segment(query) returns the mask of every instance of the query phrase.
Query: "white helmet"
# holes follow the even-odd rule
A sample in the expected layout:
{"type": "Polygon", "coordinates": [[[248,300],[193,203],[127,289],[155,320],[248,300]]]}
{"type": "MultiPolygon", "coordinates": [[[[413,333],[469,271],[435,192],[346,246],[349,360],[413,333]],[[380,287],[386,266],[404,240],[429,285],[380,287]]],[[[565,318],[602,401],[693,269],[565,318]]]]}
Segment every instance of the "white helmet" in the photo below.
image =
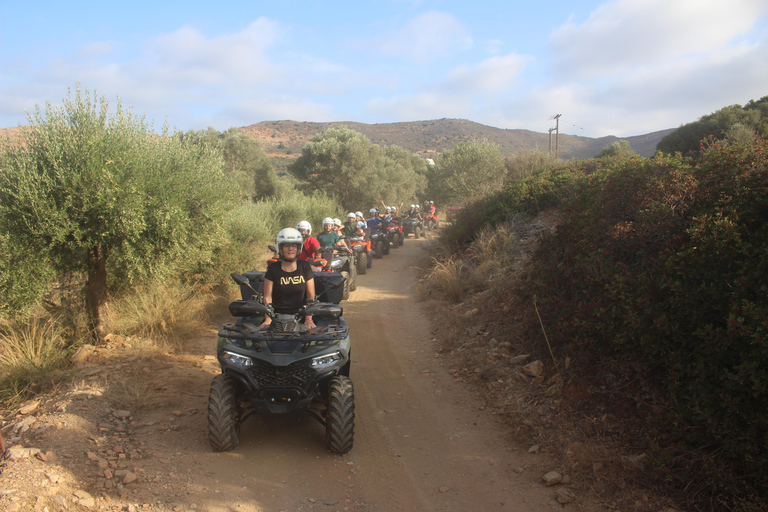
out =
{"type": "Polygon", "coordinates": [[[363,215],[361,211],[356,211],[355,213],[356,217],[363,217],[363,215]]]}
{"type": "Polygon", "coordinates": [[[369,210],[369,214],[374,215],[378,213],[378,210],[376,208],[372,208],[369,210]]]}
{"type": "Polygon", "coordinates": [[[303,232],[304,236],[311,236],[311,234],[312,230],[311,225],[308,221],[304,220],[299,222],[296,228],[298,231],[303,232]]]}
{"type": "Polygon", "coordinates": [[[325,217],[322,222],[323,226],[328,225],[334,225],[334,221],[332,218],[328,217],[325,217]]]}
{"type": "Polygon", "coordinates": [[[334,218],[333,220],[333,224],[339,227],[343,226],[342,225],[342,223],[340,219],[338,218],[334,218]]]}
{"type": "Polygon", "coordinates": [[[347,215],[347,219],[351,219],[350,218],[354,219],[356,218],[356,214],[353,212],[349,212],[347,215]]]}
{"type": "Polygon", "coordinates": [[[278,252],[281,256],[282,245],[287,244],[297,244],[300,249],[303,244],[303,238],[301,234],[297,229],[291,228],[285,228],[279,232],[276,238],[275,244],[278,252]]]}
{"type": "Polygon", "coordinates": [[[411,204],[410,207],[412,209],[416,207],[414,204],[411,204]]]}
{"type": "Polygon", "coordinates": [[[389,213],[392,211],[392,208],[389,206],[386,207],[386,212],[389,213]]]}

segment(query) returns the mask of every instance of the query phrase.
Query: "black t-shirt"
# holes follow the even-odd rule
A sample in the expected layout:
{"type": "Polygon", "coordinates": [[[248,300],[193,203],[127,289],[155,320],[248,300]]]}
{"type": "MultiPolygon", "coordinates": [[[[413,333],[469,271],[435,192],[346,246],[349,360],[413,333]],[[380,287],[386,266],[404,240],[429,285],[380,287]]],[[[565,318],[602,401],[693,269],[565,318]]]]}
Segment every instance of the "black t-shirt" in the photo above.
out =
{"type": "Polygon", "coordinates": [[[268,265],[265,275],[265,279],[271,280],[273,284],[272,299],[272,304],[276,313],[295,313],[304,305],[306,296],[306,282],[315,278],[308,260],[297,260],[297,269],[293,272],[285,272],[282,268],[280,261],[273,262],[268,265]]]}

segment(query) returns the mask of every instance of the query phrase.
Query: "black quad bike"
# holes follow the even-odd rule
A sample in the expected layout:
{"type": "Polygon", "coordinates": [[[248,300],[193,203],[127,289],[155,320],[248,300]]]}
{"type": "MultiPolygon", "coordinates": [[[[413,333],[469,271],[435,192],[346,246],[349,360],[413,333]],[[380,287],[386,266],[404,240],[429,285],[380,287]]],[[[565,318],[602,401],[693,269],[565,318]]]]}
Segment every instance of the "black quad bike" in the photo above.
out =
{"type": "Polygon", "coordinates": [[[417,217],[412,218],[408,218],[404,219],[403,224],[403,236],[407,237],[411,232],[417,240],[421,236],[426,236],[426,231],[422,220],[417,217]]]}
{"type": "Polygon", "coordinates": [[[302,311],[294,315],[276,314],[262,302],[264,272],[252,271],[244,275],[232,274],[233,278],[240,286],[243,299],[229,304],[229,310],[238,321],[224,324],[220,328],[217,355],[222,371],[211,383],[208,406],[208,437],[211,447],[217,451],[232,450],[239,444],[240,425],[253,414],[307,414],[315,418],[325,427],[327,448],[336,453],[347,453],[353,446],[355,415],[353,383],[349,377],[351,363],[349,329],[344,322],[339,289],[343,286],[344,277],[337,273],[315,273],[316,288],[328,301],[306,305],[302,311]],[[317,327],[308,331],[302,322],[304,314],[311,314],[317,327]],[[258,329],[266,314],[274,320],[269,328],[258,329]]]}
{"type": "Polygon", "coordinates": [[[379,230],[373,230],[370,235],[373,258],[380,259],[389,254],[390,250],[388,235],[386,232],[379,230]]]}
{"type": "Polygon", "coordinates": [[[320,266],[323,272],[339,273],[345,278],[343,291],[342,300],[348,300],[351,292],[356,290],[357,269],[355,253],[347,253],[344,249],[337,251],[330,247],[324,247],[319,250],[319,258],[316,253],[316,259],[312,266],[320,266]]]}

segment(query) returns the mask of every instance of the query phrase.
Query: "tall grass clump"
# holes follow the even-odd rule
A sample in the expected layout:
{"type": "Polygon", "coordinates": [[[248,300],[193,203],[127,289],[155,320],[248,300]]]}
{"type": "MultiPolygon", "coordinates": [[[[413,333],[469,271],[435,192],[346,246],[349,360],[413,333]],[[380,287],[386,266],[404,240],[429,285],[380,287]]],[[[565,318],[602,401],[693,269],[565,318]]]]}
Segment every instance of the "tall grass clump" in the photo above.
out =
{"type": "Polygon", "coordinates": [[[26,394],[38,391],[40,387],[50,382],[52,373],[64,366],[69,352],[67,346],[64,329],[56,320],[50,317],[41,317],[25,321],[19,321],[6,319],[0,322],[0,395],[4,399],[12,402],[23,398],[26,394]]]}
{"type": "Polygon", "coordinates": [[[209,318],[208,306],[213,300],[212,285],[191,281],[185,283],[167,282],[151,282],[134,287],[131,291],[125,293],[111,303],[108,326],[110,331],[125,336],[133,336],[154,341],[164,347],[180,348],[185,336],[202,327],[209,318]]]}

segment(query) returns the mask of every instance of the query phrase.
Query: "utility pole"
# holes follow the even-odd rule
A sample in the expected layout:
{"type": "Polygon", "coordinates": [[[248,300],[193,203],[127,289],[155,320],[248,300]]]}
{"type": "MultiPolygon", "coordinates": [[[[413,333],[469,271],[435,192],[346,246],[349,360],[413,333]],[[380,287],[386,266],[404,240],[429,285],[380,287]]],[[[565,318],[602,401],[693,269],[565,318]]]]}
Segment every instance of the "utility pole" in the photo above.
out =
{"type": "MultiPolygon", "coordinates": [[[[556,122],[555,133],[556,131],[555,150],[555,158],[556,160],[559,156],[559,118],[560,118],[562,114],[558,114],[549,118],[550,120],[554,119],[556,122]]],[[[550,131],[550,138],[551,136],[551,129],[550,131]]]]}
{"type": "Polygon", "coordinates": [[[549,128],[549,154],[548,152],[550,159],[552,156],[552,132],[556,129],[554,128],[549,128]]]}

